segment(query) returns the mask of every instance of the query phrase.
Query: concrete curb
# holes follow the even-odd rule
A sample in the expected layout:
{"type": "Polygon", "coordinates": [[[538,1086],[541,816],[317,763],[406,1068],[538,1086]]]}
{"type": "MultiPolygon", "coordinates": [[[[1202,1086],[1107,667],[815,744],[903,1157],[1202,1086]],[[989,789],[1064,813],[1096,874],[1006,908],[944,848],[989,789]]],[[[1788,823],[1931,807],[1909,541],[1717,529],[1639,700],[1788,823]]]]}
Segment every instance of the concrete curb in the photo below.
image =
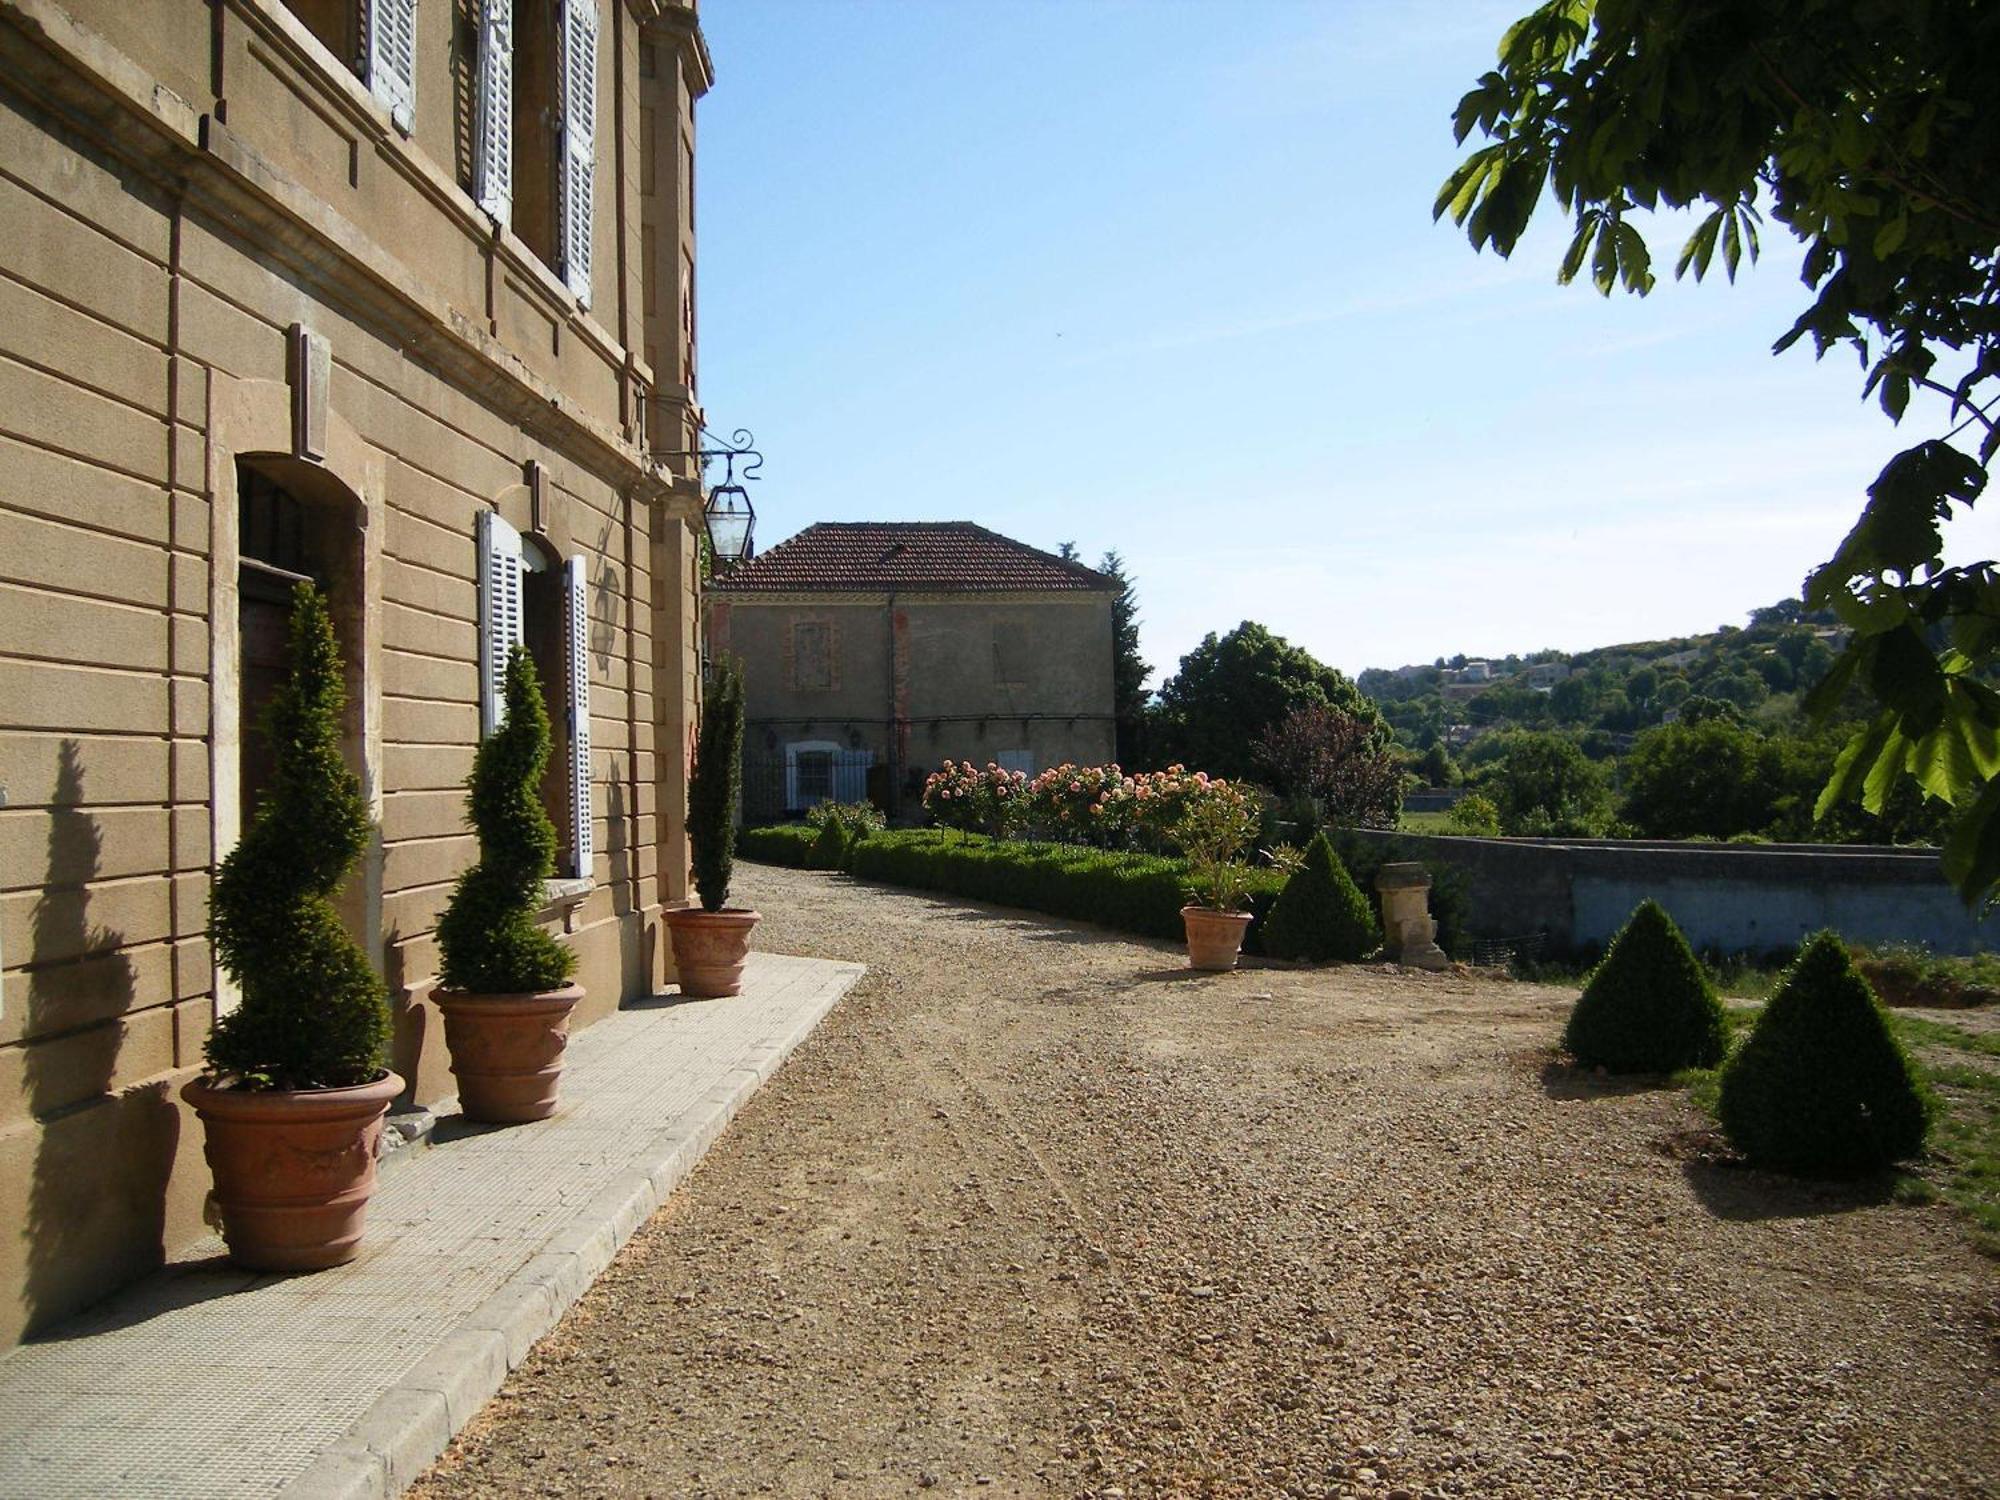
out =
{"type": "Polygon", "coordinates": [[[646,1139],[628,1166],[575,1212],[575,1217],[454,1330],[441,1339],[305,1470],[277,1492],[287,1500],[392,1500],[426,1471],[525,1357],[602,1272],[632,1233],[654,1213],[687,1176],[743,1106],[865,971],[861,965],[842,965],[847,979],[798,1016],[791,1029],[732,1069],[669,1128],[646,1139]]]}

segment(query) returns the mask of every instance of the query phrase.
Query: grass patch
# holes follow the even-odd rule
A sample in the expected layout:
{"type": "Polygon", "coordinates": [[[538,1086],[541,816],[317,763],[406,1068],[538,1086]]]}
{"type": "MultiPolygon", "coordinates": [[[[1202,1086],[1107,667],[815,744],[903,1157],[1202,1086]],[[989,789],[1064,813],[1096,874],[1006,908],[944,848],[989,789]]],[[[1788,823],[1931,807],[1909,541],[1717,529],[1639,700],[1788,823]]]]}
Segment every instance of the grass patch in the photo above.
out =
{"type": "MultiPolygon", "coordinates": [[[[1974,1034],[1951,1025],[1888,1011],[1889,1027],[1912,1052],[1916,1068],[1942,1104],[1926,1155],[1917,1172],[1902,1173],[1894,1188],[1895,1201],[1914,1204],[1947,1202],[1967,1216],[1972,1242],[1984,1253],[2000,1259],[2000,1070],[1980,1063],[1929,1062],[1914,1050],[1921,1047],[1946,1049],[1976,1057],[2000,1057],[2000,1034],[1974,1034]]],[[[1712,1119],[1717,1117],[1720,1068],[1683,1070],[1673,1080],[1688,1089],[1691,1101],[1712,1119]]],[[[1761,1005],[1727,1006],[1732,1048],[1747,1034],[1761,1012],[1761,1005]]]]}
{"type": "Polygon", "coordinates": [[[1421,834],[1444,835],[1452,832],[1449,820],[1450,814],[1447,810],[1429,811],[1412,811],[1404,810],[1399,815],[1397,826],[1399,832],[1421,834]]]}

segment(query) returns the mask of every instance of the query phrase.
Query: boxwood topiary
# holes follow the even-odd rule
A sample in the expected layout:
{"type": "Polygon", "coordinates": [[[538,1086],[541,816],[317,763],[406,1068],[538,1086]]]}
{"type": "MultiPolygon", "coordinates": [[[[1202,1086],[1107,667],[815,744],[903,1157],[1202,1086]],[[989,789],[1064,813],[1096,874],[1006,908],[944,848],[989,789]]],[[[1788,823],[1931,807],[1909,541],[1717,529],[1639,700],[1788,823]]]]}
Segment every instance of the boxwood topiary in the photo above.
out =
{"type": "Polygon", "coordinates": [[[1750,1034],[1721,1071],[1718,1113],[1732,1144],[1755,1164],[1801,1175],[1836,1177],[1862,1175],[1919,1152],[1927,1138],[1935,1105],[1889,1027],[1876,999],[1837,935],[1824,931],[1809,940],[1750,1034]]]}
{"type": "Polygon", "coordinates": [[[302,582],[294,594],[287,649],[288,678],[275,695],[260,727],[277,752],[271,783],[248,830],[218,871],[211,902],[212,937],[219,962],[241,988],[241,1004],[217,1020],[205,1046],[210,1073],[247,1087],[286,1090],[344,1087],[371,1082],[383,1073],[390,1022],[384,986],[340,921],[331,900],[370,838],[371,824],[358,780],[341,758],[340,719],[345,700],[341,663],[330,618],[316,589],[302,582]]]}
{"type": "Polygon", "coordinates": [[[1723,1058],[1727,1032],[1723,1009],[1706,973],[1671,917],[1655,901],[1645,900],[1635,910],[1589,978],[1569,1018],[1562,1044],[1580,1063],[1618,1073],[1666,1073],[1685,1068],[1712,1066],[1723,1058]]]}
{"type": "Polygon", "coordinates": [[[690,776],[687,830],[691,845],[693,877],[704,910],[720,911],[726,903],[733,873],[734,827],[741,772],[741,755],[744,726],[744,692],[741,665],[732,658],[723,657],[717,664],[700,710],[695,762],[690,776]]]}
{"type": "Polygon", "coordinates": [[[540,788],[550,754],[550,723],[531,657],[517,644],[505,663],[505,720],[480,744],[468,782],[468,820],[478,836],[479,860],[461,874],[436,930],[441,952],[440,979],[445,988],[475,994],[508,994],[550,990],[565,984],[574,968],[575,955],[535,922],[543,900],[543,882],[553,871],[557,836],[543,805],[540,788]]]}
{"type": "Polygon", "coordinates": [[[1261,926],[1261,947],[1270,956],[1318,961],[1359,959],[1380,944],[1380,930],[1371,904],[1355,884],[1323,831],[1315,836],[1306,849],[1303,863],[1286,883],[1261,926]]]}
{"type": "Polygon", "coordinates": [[[808,867],[818,870],[837,871],[844,868],[852,843],[845,823],[837,818],[828,818],[823,823],[808,853],[808,867]]]}

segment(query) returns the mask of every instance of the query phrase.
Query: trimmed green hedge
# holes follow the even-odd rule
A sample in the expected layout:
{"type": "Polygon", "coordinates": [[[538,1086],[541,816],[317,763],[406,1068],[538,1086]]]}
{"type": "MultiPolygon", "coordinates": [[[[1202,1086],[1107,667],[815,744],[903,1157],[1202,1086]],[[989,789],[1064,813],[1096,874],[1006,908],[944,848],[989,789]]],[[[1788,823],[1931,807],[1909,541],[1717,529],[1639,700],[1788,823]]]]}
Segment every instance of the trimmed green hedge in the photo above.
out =
{"type": "Polygon", "coordinates": [[[742,829],[738,837],[738,853],[743,858],[764,863],[799,868],[807,867],[809,853],[818,837],[818,831],[803,824],[783,824],[742,829]]]}
{"type": "MultiPolygon", "coordinates": [[[[850,846],[846,868],[863,878],[1086,921],[1138,935],[1179,941],[1185,936],[1180,909],[1187,904],[1185,862],[1176,859],[1096,850],[1080,846],[1000,840],[933,829],[878,832],[850,846]]],[[[741,842],[744,858],[803,868],[816,835],[812,829],[788,825],[744,831],[741,842]]],[[[1244,951],[1258,954],[1261,921],[1285,883],[1279,871],[1254,870],[1249,898],[1253,919],[1244,951]]]]}

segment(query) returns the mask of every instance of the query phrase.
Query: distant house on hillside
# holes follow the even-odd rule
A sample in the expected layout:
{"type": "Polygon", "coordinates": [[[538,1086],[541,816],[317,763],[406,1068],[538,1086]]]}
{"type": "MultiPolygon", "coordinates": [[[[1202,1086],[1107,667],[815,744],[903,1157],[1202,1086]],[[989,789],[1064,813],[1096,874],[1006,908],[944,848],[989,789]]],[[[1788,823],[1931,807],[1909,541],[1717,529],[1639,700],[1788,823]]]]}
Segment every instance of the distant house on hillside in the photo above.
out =
{"type": "Polygon", "coordinates": [[[712,583],[707,600],[709,649],[741,657],[746,676],[745,816],[754,821],[799,813],[823,800],[874,800],[893,816],[914,813],[924,776],[949,757],[1034,772],[1063,762],[1104,763],[1114,756],[1112,607],[1119,585],[1100,573],[966,522],[818,523],[712,583]]]}

